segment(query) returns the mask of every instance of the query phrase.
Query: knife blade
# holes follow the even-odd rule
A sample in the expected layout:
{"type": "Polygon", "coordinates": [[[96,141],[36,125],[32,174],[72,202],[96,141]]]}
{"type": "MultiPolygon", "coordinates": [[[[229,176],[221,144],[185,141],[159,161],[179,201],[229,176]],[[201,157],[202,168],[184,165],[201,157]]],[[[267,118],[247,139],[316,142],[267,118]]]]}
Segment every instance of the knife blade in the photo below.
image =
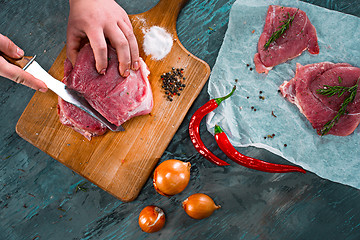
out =
{"type": "Polygon", "coordinates": [[[30,56],[25,56],[20,59],[14,59],[7,56],[1,53],[1,54],[7,61],[20,67],[24,70],[45,83],[49,89],[55,93],[61,98],[65,101],[70,103],[81,109],[89,114],[93,117],[98,121],[104,124],[110,130],[115,132],[120,131],[124,131],[124,129],[121,125],[117,126],[111,123],[90,105],[86,99],[78,92],[72,89],[68,88],[65,84],[58,80],[54,78],[46,71],[35,61],[36,55],[32,57],[30,56]]]}

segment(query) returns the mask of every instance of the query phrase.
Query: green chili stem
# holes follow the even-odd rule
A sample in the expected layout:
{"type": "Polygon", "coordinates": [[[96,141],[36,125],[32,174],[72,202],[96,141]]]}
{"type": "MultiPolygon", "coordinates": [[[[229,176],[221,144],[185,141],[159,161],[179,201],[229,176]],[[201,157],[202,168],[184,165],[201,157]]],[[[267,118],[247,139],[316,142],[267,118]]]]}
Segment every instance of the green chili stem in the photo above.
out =
{"type": "Polygon", "coordinates": [[[215,134],[215,135],[223,132],[222,128],[218,125],[215,125],[215,130],[214,128],[215,134]]]}
{"type": "Polygon", "coordinates": [[[233,94],[236,89],[236,85],[235,84],[231,92],[227,95],[223,97],[217,98],[214,99],[219,106],[221,102],[228,98],[233,94]]]}

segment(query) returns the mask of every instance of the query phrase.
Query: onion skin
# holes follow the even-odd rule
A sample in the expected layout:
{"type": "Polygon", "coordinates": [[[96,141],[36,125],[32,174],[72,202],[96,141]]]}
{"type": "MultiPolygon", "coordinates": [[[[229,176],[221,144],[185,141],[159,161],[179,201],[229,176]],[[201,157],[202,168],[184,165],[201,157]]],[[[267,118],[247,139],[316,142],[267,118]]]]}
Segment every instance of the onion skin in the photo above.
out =
{"type": "Polygon", "coordinates": [[[197,193],[190,196],[185,200],[183,201],[182,205],[185,211],[191,218],[196,219],[203,219],[208,217],[212,215],[213,212],[221,207],[220,205],[216,205],[212,199],[212,198],[205,194],[199,193],[197,193]]]}
{"type": "Polygon", "coordinates": [[[154,170],[153,183],[155,190],[160,194],[164,196],[172,196],[181,192],[185,189],[189,182],[190,178],[190,172],[191,164],[188,162],[184,162],[179,160],[171,159],[163,162],[154,170]]]}
{"type": "Polygon", "coordinates": [[[146,207],[140,212],[139,219],[139,225],[140,227],[144,232],[151,233],[161,230],[165,223],[165,214],[162,209],[156,206],[151,205],[146,207]]]}

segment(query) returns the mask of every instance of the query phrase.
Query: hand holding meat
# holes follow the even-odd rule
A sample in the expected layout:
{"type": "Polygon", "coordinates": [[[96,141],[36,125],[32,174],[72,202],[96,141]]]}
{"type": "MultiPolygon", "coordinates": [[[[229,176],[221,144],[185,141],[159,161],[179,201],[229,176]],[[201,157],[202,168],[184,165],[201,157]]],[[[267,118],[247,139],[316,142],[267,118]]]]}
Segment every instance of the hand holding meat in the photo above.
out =
{"type": "Polygon", "coordinates": [[[101,74],[105,74],[108,62],[108,51],[106,42],[106,38],[116,50],[119,63],[119,72],[124,77],[128,77],[130,69],[137,70],[139,67],[139,51],[137,43],[130,21],[126,12],[113,0],[70,0],[70,11],[67,32],[67,55],[74,66],[79,51],[82,46],[82,41],[87,38],[89,41],[95,56],[97,71],[101,74]]]}
{"type": "MultiPolygon", "coordinates": [[[[20,68],[14,65],[7,62],[4,58],[0,56],[0,75],[16,82],[40,91],[45,92],[47,91],[47,87],[45,83],[38,79],[34,77],[20,68]]],[[[24,53],[22,49],[21,49],[16,45],[8,38],[0,33],[0,52],[1,52],[10,57],[15,59],[23,57],[24,53]]]]}

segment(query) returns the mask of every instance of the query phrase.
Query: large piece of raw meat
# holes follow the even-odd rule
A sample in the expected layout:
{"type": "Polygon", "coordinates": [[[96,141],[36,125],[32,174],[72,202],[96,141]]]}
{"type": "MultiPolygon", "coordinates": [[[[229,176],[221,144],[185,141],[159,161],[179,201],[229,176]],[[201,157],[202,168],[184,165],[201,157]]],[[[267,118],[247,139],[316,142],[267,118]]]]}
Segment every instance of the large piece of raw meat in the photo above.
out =
{"type": "Polygon", "coordinates": [[[312,54],[319,54],[319,49],[316,31],[314,26],[311,23],[305,12],[296,8],[276,6],[277,5],[270,5],[268,9],[264,28],[258,42],[258,53],[255,54],[254,59],[255,66],[258,73],[267,73],[275,66],[288,60],[299,56],[303,51],[307,50],[312,54]],[[281,27],[290,17],[294,17],[293,20],[283,34],[266,48],[264,47],[273,34],[275,32],[281,29],[281,27]]]}
{"type": "MultiPolygon", "coordinates": [[[[130,75],[125,78],[120,76],[118,68],[118,61],[116,52],[112,47],[108,46],[108,67],[105,75],[100,75],[95,68],[95,59],[90,45],[86,44],[79,52],[74,68],[68,59],[65,61],[63,82],[70,88],[80,92],[90,104],[96,110],[108,120],[112,123],[118,126],[133,117],[150,113],[153,106],[153,98],[150,84],[148,80],[149,71],[144,61],[140,58],[140,69],[136,71],[130,71],[130,75]]],[[[92,136],[103,135],[106,131],[106,127],[94,119],[89,115],[83,111],[59,98],[58,105],[58,111],[61,123],[70,126],[90,140],[92,136]]]]}
{"type": "MultiPolygon", "coordinates": [[[[330,97],[318,93],[316,89],[323,89],[324,85],[335,86],[340,86],[351,87],[360,82],[360,68],[354,67],[346,63],[339,63],[335,64],[330,62],[322,62],[303,66],[297,63],[295,77],[288,82],[286,80],[280,87],[282,95],[297,106],[302,114],[309,120],[313,127],[318,133],[328,121],[331,121],[337,114],[344,100],[348,97],[350,93],[346,92],[340,97],[336,94],[330,97]]],[[[347,105],[346,114],[342,115],[337,122],[328,133],[333,135],[344,136],[351,134],[360,123],[360,87],[358,87],[355,99],[347,105]]]]}

